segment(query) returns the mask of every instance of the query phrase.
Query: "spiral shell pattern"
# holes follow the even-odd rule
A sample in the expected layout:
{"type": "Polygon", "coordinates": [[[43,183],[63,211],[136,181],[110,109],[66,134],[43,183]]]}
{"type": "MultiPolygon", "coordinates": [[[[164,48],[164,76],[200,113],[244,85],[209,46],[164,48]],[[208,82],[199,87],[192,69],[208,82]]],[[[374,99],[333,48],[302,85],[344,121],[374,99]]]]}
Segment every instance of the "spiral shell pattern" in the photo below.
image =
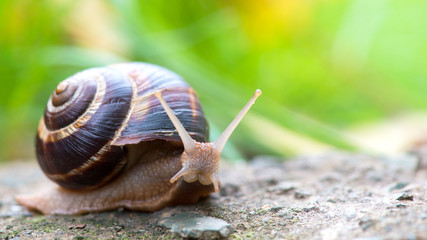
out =
{"type": "Polygon", "coordinates": [[[61,186],[71,190],[90,189],[103,185],[123,170],[128,162],[126,144],[137,144],[141,142],[159,139],[170,141],[180,141],[179,136],[157,99],[152,93],[161,89],[165,99],[193,138],[203,142],[208,140],[208,127],[198,100],[193,90],[179,76],[168,70],[154,65],[142,63],[125,63],[102,68],[93,68],[79,73],[65,80],[59,84],[51,96],[39,125],[36,141],[37,158],[42,169],[47,176],[61,186]]]}

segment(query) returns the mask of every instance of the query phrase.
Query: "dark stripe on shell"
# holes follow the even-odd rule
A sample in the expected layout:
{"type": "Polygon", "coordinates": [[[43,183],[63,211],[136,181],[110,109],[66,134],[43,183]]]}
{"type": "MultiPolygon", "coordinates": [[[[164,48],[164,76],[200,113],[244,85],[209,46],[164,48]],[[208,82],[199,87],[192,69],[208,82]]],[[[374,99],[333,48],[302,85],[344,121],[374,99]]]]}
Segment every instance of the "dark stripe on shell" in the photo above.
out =
{"type": "Polygon", "coordinates": [[[56,182],[63,187],[72,190],[85,189],[89,189],[97,187],[102,185],[113,177],[118,174],[119,171],[123,169],[126,163],[125,155],[123,149],[120,147],[115,146],[111,146],[104,154],[100,156],[98,160],[91,163],[90,167],[80,174],[71,175],[63,179],[55,179],[56,182]],[[110,173],[106,177],[105,173],[110,173]]]}

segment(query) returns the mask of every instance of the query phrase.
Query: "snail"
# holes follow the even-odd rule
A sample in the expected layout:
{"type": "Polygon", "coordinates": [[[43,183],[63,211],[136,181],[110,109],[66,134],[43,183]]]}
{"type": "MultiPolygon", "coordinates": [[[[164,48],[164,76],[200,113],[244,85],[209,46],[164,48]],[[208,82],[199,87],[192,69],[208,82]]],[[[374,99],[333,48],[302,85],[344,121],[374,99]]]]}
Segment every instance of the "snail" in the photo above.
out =
{"type": "Polygon", "coordinates": [[[39,193],[16,196],[16,201],[27,208],[47,214],[69,215],[125,208],[131,210],[153,212],[172,205],[194,203],[213,192],[219,192],[220,182],[218,177],[219,161],[222,149],[229,137],[261,92],[257,90],[251,99],[216,141],[208,142],[208,126],[196,93],[180,76],[162,67],[150,64],[134,62],[118,64],[85,70],[60,82],[50,97],[38,127],[36,141],[36,153],[38,162],[45,175],[57,184],[39,193]]]}

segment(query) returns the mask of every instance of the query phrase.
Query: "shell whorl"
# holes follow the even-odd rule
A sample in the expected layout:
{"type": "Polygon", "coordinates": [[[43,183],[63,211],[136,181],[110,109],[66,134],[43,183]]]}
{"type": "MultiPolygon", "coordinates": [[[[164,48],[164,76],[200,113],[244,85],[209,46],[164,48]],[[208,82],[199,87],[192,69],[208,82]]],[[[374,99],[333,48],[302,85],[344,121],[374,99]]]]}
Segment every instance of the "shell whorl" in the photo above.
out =
{"type": "Polygon", "coordinates": [[[36,141],[37,158],[42,169],[47,176],[61,186],[72,190],[96,188],[106,183],[122,170],[127,163],[127,149],[124,145],[159,139],[171,141],[180,141],[179,137],[161,105],[153,93],[158,90],[162,90],[166,99],[193,138],[202,142],[208,140],[208,127],[197,98],[192,89],[177,75],[163,68],[154,65],[141,63],[125,63],[102,68],[93,68],[79,73],[61,82],[54,91],[49,100],[43,117],[39,125],[36,141]]]}
{"type": "Polygon", "coordinates": [[[109,144],[121,127],[129,111],[133,92],[132,83],[128,77],[118,72],[105,68],[96,68],[79,73],[59,84],[49,101],[43,118],[39,125],[36,145],[38,161],[45,174],[60,185],[70,189],[92,188],[107,181],[124,167],[125,161],[123,155],[123,148],[109,144]],[[63,103],[58,106],[58,102],[63,103]]]}
{"type": "Polygon", "coordinates": [[[52,100],[51,98],[52,104],[53,106],[58,107],[62,105],[68,101],[72,98],[78,86],[75,82],[68,81],[64,81],[59,84],[52,95],[52,100]]]}

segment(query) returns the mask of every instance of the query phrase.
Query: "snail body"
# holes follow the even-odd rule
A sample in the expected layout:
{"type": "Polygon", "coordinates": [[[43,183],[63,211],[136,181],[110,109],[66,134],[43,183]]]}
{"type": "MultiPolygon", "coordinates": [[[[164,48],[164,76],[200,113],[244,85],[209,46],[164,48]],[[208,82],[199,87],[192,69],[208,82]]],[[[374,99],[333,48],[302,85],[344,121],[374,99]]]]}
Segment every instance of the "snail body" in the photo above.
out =
{"type": "Polygon", "coordinates": [[[208,143],[208,126],[198,99],[194,91],[181,77],[170,71],[159,66],[143,63],[123,63],[106,67],[89,69],[68,78],[59,84],[51,96],[38,128],[36,140],[37,159],[41,168],[47,177],[59,185],[39,194],[16,196],[18,203],[46,214],[77,214],[121,208],[142,211],[155,211],[170,205],[196,203],[200,197],[207,196],[213,191],[218,192],[220,187],[218,176],[219,160],[222,149],[231,133],[260,93],[259,90],[216,142],[208,143]]]}

